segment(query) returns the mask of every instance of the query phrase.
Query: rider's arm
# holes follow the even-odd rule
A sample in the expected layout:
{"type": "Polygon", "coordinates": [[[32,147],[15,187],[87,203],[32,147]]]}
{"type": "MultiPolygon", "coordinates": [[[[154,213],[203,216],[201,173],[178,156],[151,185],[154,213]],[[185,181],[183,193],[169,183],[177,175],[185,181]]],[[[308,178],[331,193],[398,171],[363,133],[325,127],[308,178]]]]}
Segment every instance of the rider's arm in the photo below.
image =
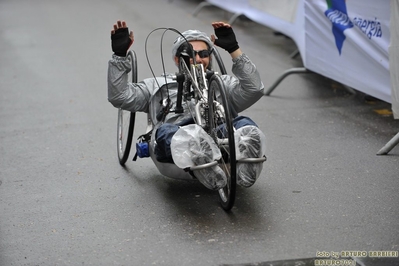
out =
{"type": "Polygon", "coordinates": [[[240,48],[238,48],[238,49],[230,53],[231,58],[233,59],[238,58],[241,54],[242,56],[242,52],[240,48]]]}
{"type": "Polygon", "coordinates": [[[132,83],[128,81],[128,73],[131,69],[132,62],[130,61],[131,57],[126,57],[129,47],[134,43],[134,36],[132,31],[129,32],[127,25],[125,21],[118,20],[113,26],[113,30],[111,32],[111,42],[112,50],[114,53],[108,64],[108,99],[115,107],[134,112],[142,111],[143,112],[148,112],[150,98],[154,87],[144,82],[138,83],[132,83]]]}
{"type": "Polygon", "coordinates": [[[248,56],[242,53],[233,59],[232,73],[236,76],[222,76],[225,81],[227,91],[228,90],[230,99],[236,112],[241,112],[251,106],[260,99],[263,95],[264,86],[261,79],[260,75],[255,64],[250,60],[248,56]]]}
{"type": "Polygon", "coordinates": [[[148,112],[150,98],[152,93],[150,84],[147,82],[134,83],[128,82],[128,72],[131,71],[131,64],[130,57],[122,57],[113,55],[112,58],[108,63],[108,101],[115,107],[134,112],[148,112]]]}
{"type": "Polygon", "coordinates": [[[232,70],[236,77],[228,76],[223,76],[229,95],[230,100],[236,112],[240,112],[246,109],[252,105],[262,97],[264,88],[258,71],[256,67],[246,55],[241,50],[236,39],[235,33],[229,24],[222,22],[215,22],[211,24],[215,30],[215,35],[211,35],[211,40],[218,46],[227,51],[230,55],[233,61],[232,70]]]}

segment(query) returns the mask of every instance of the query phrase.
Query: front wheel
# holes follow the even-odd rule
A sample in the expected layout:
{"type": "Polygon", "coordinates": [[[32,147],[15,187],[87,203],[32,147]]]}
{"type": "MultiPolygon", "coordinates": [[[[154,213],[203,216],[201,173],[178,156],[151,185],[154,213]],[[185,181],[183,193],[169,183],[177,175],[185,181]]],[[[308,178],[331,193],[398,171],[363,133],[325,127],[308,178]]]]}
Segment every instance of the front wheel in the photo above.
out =
{"type": "Polygon", "coordinates": [[[225,91],[225,87],[219,75],[214,75],[210,78],[209,85],[208,101],[209,111],[209,132],[211,136],[217,144],[221,152],[222,156],[219,162],[219,165],[225,173],[227,178],[227,185],[218,191],[221,205],[224,210],[229,211],[234,206],[236,191],[236,157],[234,135],[233,120],[225,91]]]}
{"type": "MultiPolygon", "coordinates": [[[[117,149],[118,157],[120,165],[124,166],[129,156],[130,151],[132,143],[133,133],[134,133],[135,119],[136,113],[127,111],[126,110],[118,109],[117,137],[117,149]]],[[[130,82],[137,83],[138,76],[137,67],[137,61],[135,52],[131,50],[127,55],[131,63],[131,70],[128,74],[128,81],[130,82]]]]}

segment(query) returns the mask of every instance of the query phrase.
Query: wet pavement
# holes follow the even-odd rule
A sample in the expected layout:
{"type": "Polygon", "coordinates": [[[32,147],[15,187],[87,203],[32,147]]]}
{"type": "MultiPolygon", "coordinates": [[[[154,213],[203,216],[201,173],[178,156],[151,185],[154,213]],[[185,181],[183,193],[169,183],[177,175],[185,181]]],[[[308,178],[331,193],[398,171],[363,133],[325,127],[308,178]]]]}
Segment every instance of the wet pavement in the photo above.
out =
{"type": "MultiPolygon", "coordinates": [[[[229,19],[231,14],[209,6],[193,18],[192,12],[200,1],[189,0],[157,1],[103,1],[52,1],[2,0],[0,4],[0,89],[0,265],[264,265],[328,259],[325,252],[360,251],[399,251],[399,147],[395,147],[388,155],[380,156],[375,155],[399,130],[399,121],[393,120],[389,104],[360,93],[352,94],[338,83],[313,73],[292,75],[283,80],[270,96],[266,96],[244,113],[255,120],[268,138],[268,160],[257,183],[249,189],[238,189],[236,203],[230,214],[224,212],[219,205],[217,195],[195,182],[177,180],[161,176],[150,159],[130,160],[124,169],[119,165],[116,153],[116,111],[107,100],[106,72],[111,52],[109,33],[116,19],[125,19],[135,34],[134,49],[138,55],[139,79],[151,76],[144,50],[145,40],[151,30],[160,27],[173,27],[182,31],[193,27],[212,34],[210,22],[229,19]]],[[[277,34],[271,29],[244,19],[239,19],[233,24],[239,44],[259,68],[265,87],[269,87],[287,69],[302,66],[301,57],[290,58],[296,47],[292,40],[277,34]]],[[[148,46],[148,54],[156,73],[160,73],[160,41],[154,36],[148,46]]],[[[164,54],[166,68],[175,71],[167,42],[176,36],[165,36],[164,54]]],[[[138,132],[145,129],[146,116],[138,116],[138,132]]],[[[229,70],[232,62],[224,52],[223,59],[229,70]]]]}

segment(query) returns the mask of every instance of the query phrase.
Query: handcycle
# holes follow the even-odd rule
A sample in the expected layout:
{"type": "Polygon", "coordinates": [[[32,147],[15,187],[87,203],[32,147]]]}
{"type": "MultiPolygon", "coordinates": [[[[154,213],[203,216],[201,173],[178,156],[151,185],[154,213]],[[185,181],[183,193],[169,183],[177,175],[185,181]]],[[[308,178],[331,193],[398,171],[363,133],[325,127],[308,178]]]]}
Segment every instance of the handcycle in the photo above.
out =
{"type": "MultiPolygon", "coordinates": [[[[167,177],[181,179],[196,179],[192,173],[196,170],[200,170],[217,165],[223,170],[227,178],[227,185],[218,190],[219,200],[222,208],[227,211],[231,210],[235,202],[236,190],[236,154],[233,121],[234,115],[229,105],[224,85],[220,76],[227,73],[220,55],[214,46],[211,51],[212,61],[216,61],[220,72],[205,70],[202,64],[196,64],[193,52],[187,42],[187,47],[179,55],[178,72],[171,78],[178,84],[175,107],[169,106],[169,94],[168,87],[162,87],[152,99],[150,105],[150,111],[147,116],[147,128],[145,133],[139,137],[139,141],[136,145],[136,154],[133,160],[138,157],[151,157],[159,172],[167,177]],[[193,106],[190,110],[191,118],[194,123],[204,129],[217,145],[221,155],[217,160],[197,166],[182,169],[171,163],[163,163],[158,161],[154,153],[156,143],[154,134],[165,116],[170,113],[183,113],[183,103],[187,106],[193,106]]],[[[119,163],[124,166],[129,156],[133,140],[133,134],[135,127],[136,113],[118,109],[117,144],[119,163]]],[[[127,55],[131,62],[130,81],[136,84],[138,77],[137,57],[134,51],[130,50],[127,55]]],[[[252,162],[263,162],[266,158],[251,158],[246,160],[252,162]]]]}

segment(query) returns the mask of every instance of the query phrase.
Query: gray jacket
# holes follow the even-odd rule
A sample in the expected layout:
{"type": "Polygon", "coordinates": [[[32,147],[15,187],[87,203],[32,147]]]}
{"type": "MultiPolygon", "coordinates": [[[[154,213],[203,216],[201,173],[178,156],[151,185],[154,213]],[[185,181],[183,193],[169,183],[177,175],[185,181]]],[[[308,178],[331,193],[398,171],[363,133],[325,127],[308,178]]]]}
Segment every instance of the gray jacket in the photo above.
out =
{"type": "MultiPolygon", "coordinates": [[[[153,78],[149,78],[137,83],[132,83],[128,82],[127,74],[131,69],[131,63],[129,57],[126,58],[113,55],[108,64],[108,101],[115,107],[134,112],[143,112],[150,113],[153,120],[157,112],[154,107],[156,103],[158,106],[160,99],[166,97],[166,88],[165,83],[168,83],[169,95],[173,103],[176,101],[177,87],[177,82],[167,76],[165,81],[165,77],[158,77],[157,81],[153,78]]],[[[261,80],[260,75],[256,67],[246,55],[243,54],[233,60],[232,72],[236,76],[222,75],[222,79],[226,88],[229,101],[236,114],[250,107],[262,97],[264,86],[261,80]]],[[[180,114],[171,114],[166,118],[166,122],[175,122],[182,120],[184,115],[180,114]]],[[[187,110],[187,102],[183,107],[187,110]]],[[[185,112],[187,118],[188,112],[185,112]]],[[[154,125],[157,122],[153,121],[154,125]]]]}

